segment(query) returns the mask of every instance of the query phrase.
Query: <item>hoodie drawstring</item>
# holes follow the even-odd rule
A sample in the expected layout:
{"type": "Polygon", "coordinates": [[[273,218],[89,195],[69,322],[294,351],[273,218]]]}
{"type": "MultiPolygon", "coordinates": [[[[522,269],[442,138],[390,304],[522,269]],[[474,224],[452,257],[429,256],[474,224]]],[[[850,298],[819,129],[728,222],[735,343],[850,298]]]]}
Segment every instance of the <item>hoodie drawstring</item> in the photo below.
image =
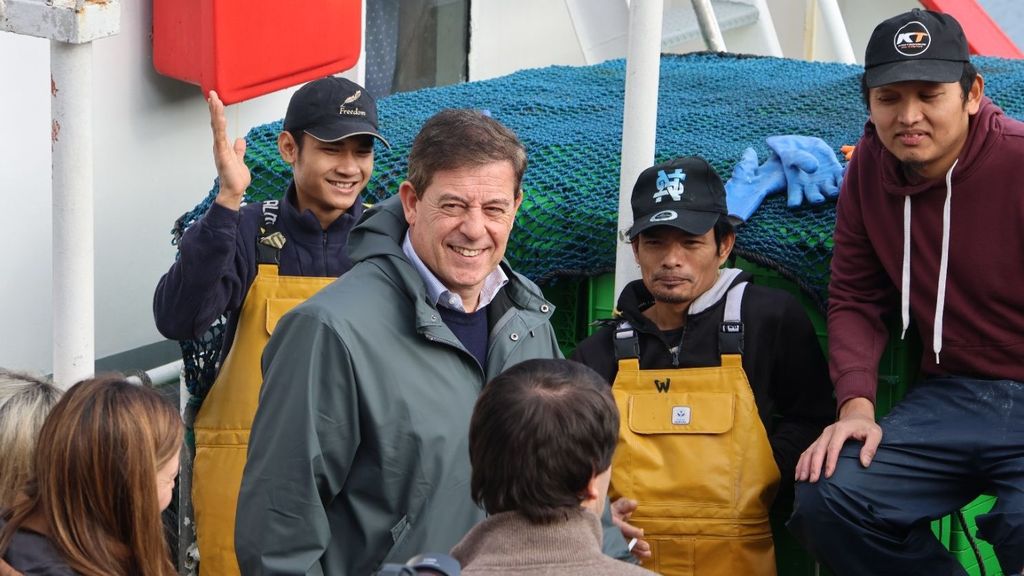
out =
{"type": "MultiPolygon", "coordinates": [[[[948,270],[952,184],[952,173],[958,162],[958,158],[946,173],[946,194],[943,211],[943,230],[940,265],[937,290],[933,328],[933,349],[936,359],[936,364],[940,364],[940,352],[942,347],[943,319],[948,270]]],[[[904,337],[909,324],[910,295],[911,215],[911,196],[906,196],[904,206],[904,251],[901,288],[901,305],[902,327],[901,339],[904,337]]]]}
{"type": "Polygon", "coordinates": [[[908,328],[910,320],[909,312],[910,308],[910,269],[911,247],[911,198],[909,195],[905,197],[904,207],[903,230],[904,236],[901,290],[901,311],[902,325],[901,340],[905,338],[905,334],[908,328]]]}
{"type": "Polygon", "coordinates": [[[943,212],[943,232],[941,258],[937,291],[934,323],[933,348],[936,358],[936,364],[940,363],[939,356],[942,346],[943,320],[944,307],[947,279],[950,226],[952,186],[951,182],[953,170],[957,164],[958,158],[946,173],[946,195],[943,212]]]}

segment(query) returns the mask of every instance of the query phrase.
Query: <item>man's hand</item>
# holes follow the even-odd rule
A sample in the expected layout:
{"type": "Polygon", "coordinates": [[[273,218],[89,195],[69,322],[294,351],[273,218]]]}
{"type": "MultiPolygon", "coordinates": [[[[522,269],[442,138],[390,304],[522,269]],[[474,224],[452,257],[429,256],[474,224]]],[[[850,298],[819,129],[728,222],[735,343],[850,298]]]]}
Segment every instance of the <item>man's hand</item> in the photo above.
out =
{"type": "Polygon", "coordinates": [[[213,136],[213,146],[214,158],[220,184],[220,188],[215,201],[225,207],[236,211],[240,209],[243,196],[251,181],[251,175],[244,161],[246,146],[245,140],[241,138],[236,139],[233,145],[229,142],[227,135],[227,123],[225,115],[225,107],[215,91],[210,91],[208,103],[210,115],[210,120],[213,136]]]}
{"type": "Polygon", "coordinates": [[[612,515],[612,521],[619,528],[627,542],[636,537],[637,542],[631,551],[634,557],[640,559],[651,558],[651,552],[649,543],[642,539],[643,535],[643,529],[634,526],[628,523],[629,518],[638,505],[636,501],[625,498],[621,498],[611,503],[610,507],[612,515]]]}
{"type": "Polygon", "coordinates": [[[0,558],[0,576],[23,576],[23,574],[17,571],[4,561],[0,558]]]}
{"type": "Polygon", "coordinates": [[[860,452],[860,464],[865,467],[869,466],[875,454],[882,437],[882,431],[875,421],[873,404],[865,398],[853,398],[841,406],[839,421],[825,428],[819,438],[801,454],[795,473],[795,480],[800,481],[818,482],[824,465],[825,478],[831,477],[835,470],[840,451],[847,440],[852,438],[864,442],[860,452]]]}

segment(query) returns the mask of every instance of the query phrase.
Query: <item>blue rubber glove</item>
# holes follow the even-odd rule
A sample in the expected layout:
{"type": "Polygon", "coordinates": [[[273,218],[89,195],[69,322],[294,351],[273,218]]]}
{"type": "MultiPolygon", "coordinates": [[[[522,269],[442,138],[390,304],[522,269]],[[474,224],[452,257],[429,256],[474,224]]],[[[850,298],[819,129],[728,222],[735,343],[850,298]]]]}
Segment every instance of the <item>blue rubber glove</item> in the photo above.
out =
{"type": "Polygon", "coordinates": [[[768,145],[780,158],[783,165],[787,184],[787,206],[792,207],[798,206],[805,200],[811,204],[822,204],[827,197],[834,197],[838,195],[845,168],[839,163],[833,150],[826,142],[816,137],[797,135],[770,136],[766,140],[768,145]]]}
{"type": "Polygon", "coordinates": [[[764,198],[783,189],[786,183],[782,162],[774,152],[763,165],[759,166],[757,154],[753,148],[747,148],[744,152],[741,160],[734,168],[732,177],[725,183],[728,210],[730,214],[740,217],[745,221],[753,214],[764,198]]]}

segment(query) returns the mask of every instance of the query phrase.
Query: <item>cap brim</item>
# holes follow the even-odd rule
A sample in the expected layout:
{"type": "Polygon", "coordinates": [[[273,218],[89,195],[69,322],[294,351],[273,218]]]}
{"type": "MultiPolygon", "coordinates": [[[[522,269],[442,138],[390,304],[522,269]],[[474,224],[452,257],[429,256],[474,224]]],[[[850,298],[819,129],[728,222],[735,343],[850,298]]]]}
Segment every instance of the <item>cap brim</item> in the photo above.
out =
{"type": "Polygon", "coordinates": [[[336,142],[353,136],[362,135],[368,135],[377,139],[388,148],[391,148],[389,142],[369,125],[368,123],[356,125],[345,123],[337,123],[339,124],[317,126],[303,131],[316,139],[325,142],[336,142]]]}
{"type": "Polygon", "coordinates": [[[657,226],[670,226],[696,236],[702,235],[711,230],[722,214],[716,212],[694,211],[666,209],[643,218],[635,222],[628,232],[630,240],[635,239],[641,232],[657,226]]]}
{"type": "Polygon", "coordinates": [[[865,84],[870,88],[906,81],[918,81],[947,83],[959,81],[963,72],[964,62],[947,60],[923,59],[919,60],[904,60],[879,65],[865,70],[865,84]]]}

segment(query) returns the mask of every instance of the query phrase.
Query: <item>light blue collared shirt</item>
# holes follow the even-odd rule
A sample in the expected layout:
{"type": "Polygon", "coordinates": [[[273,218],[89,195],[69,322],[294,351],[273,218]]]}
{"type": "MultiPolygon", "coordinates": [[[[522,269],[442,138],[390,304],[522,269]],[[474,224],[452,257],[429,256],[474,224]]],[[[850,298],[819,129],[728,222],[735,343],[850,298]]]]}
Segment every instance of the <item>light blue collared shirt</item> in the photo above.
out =
{"type": "MultiPolygon", "coordinates": [[[[462,299],[459,295],[447,289],[441,281],[433,274],[416,253],[411,243],[409,233],[406,232],[402,245],[403,251],[425,282],[428,295],[433,304],[461,312],[466,312],[462,299]]],[[[485,278],[478,302],[477,310],[487,306],[494,299],[498,291],[510,281],[500,265],[485,278]]]]}

